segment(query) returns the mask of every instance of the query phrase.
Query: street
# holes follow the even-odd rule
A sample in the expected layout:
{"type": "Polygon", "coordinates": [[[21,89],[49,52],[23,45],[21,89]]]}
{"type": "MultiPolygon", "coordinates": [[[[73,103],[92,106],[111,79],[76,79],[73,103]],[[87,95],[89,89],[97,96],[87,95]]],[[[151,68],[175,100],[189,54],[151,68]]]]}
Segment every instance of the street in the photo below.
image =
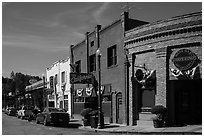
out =
{"type": "Polygon", "coordinates": [[[95,132],[78,129],[79,126],[82,126],[76,123],[78,122],[72,121],[71,121],[69,126],[67,127],[61,127],[49,126],[45,126],[41,124],[36,124],[35,121],[28,122],[27,120],[22,120],[12,116],[7,116],[6,114],[2,113],[2,135],[105,135],[110,134],[112,133],[100,132],[95,132]]]}

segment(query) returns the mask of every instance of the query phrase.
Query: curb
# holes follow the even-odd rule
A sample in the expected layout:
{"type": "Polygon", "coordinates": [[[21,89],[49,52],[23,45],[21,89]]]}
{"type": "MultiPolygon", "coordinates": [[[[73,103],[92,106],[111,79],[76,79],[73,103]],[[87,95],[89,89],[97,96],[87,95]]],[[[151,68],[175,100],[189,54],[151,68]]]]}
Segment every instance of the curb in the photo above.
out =
{"type": "Polygon", "coordinates": [[[117,131],[110,130],[100,129],[96,129],[94,128],[81,126],[79,129],[92,131],[95,132],[106,132],[110,133],[123,134],[133,134],[131,135],[135,134],[148,135],[168,135],[166,134],[171,135],[202,135],[202,131],[200,132],[201,131],[193,132],[189,131],[183,132],[177,132],[169,131],[171,132],[167,131],[162,131],[158,132],[152,131],[148,132],[147,130],[147,132],[141,131],[126,131],[122,130],[122,131],[117,130],[117,131]]]}

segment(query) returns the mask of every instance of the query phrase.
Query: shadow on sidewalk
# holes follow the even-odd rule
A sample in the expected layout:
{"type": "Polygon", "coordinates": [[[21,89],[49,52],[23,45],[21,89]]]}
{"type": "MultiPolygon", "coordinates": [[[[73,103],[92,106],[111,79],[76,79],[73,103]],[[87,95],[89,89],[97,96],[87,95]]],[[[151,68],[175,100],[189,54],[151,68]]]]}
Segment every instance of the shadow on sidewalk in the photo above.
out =
{"type": "Polygon", "coordinates": [[[117,125],[105,124],[104,126],[104,130],[106,128],[114,128],[119,127],[121,126],[117,125]]]}

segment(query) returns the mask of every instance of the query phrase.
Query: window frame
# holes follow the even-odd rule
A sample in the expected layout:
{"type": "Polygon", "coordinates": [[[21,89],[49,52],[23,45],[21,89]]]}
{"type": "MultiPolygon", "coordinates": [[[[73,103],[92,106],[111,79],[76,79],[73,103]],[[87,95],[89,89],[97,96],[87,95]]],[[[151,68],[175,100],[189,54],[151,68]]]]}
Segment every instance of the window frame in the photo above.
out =
{"type": "Polygon", "coordinates": [[[107,48],[107,66],[108,68],[114,66],[118,65],[117,64],[117,45],[116,44],[112,46],[107,48]]]}
{"type": "Polygon", "coordinates": [[[74,63],[77,64],[75,72],[77,73],[81,73],[81,60],[79,60],[74,63]]]}
{"type": "Polygon", "coordinates": [[[95,72],[96,70],[96,54],[91,54],[93,55],[89,56],[89,62],[90,60],[89,67],[90,72],[95,72]]]}

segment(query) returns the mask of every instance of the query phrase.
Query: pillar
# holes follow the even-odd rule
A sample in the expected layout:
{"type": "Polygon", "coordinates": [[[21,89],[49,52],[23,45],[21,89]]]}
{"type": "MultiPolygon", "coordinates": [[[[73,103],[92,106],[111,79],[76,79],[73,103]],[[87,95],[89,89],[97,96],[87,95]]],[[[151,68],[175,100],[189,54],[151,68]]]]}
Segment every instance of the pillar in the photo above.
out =
{"type": "Polygon", "coordinates": [[[167,101],[166,101],[167,85],[166,87],[167,83],[167,67],[168,69],[167,64],[167,47],[161,47],[163,48],[158,48],[155,50],[156,54],[157,63],[156,78],[156,86],[157,84],[156,92],[155,101],[155,105],[162,105],[166,107],[167,101]]]}

